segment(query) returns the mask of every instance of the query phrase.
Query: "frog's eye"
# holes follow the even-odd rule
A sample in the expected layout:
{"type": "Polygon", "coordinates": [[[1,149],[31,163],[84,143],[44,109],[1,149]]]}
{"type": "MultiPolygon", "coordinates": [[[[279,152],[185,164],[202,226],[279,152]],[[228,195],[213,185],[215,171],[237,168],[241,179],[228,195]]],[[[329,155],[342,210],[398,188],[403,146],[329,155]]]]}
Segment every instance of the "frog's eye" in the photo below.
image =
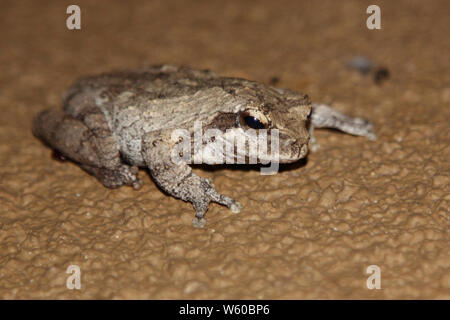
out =
{"type": "Polygon", "coordinates": [[[254,110],[248,110],[241,113],[240,118],[241,125],[243,125],[253,129],[267,129],[269,125],[269,122],[266,116],[262,113],[258,111],[254,110]]]}

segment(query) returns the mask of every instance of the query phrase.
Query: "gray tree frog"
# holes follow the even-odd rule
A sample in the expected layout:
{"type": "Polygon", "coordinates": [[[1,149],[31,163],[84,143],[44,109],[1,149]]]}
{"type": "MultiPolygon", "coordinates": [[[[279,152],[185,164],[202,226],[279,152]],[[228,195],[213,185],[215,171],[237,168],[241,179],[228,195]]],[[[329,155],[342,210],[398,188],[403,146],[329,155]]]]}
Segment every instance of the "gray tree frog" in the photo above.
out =
{"type": "MultiPolygon", "coordinates": [[[[265,159],[285,163],[295,162],[307,155],[309,142],[314,150],[318,147],[313,135],[314,128],[334,128],[350,134],[364,136],[375,140],[372,125],[369,121],[344,115],[326,105],[311,103],[307,95],[290,90],[274,88],[265,84],[238,78],[222,77],[210,71],[164,65],[129,71],[123,71],[83,78],[78,81],[65,93],[61,110],[46,110],[35,116],[33,123],[33,133],[45,143],[63,156],[73,161],[86,171],[99,179],[105,187],[114,188],[127,185],[137,189],[142,185],[138,175],[138,167],[147,167],[158,186],[170,195],[192,203],[196,212],[192,225],[203,228],[206,221],[204,217],[211,201],[227,206],[236,214],[243,208],[237,201],[218,192],[210,180],[194,175],[188,162],[174,161],[171,155],[182,139],[174,141],[172,134],[173,130],[182,128],[193,134],[194,122],[201,121],[203,129],[212,128],[248,137],[246,129],[277,131],[279,144],[277,159],[265,159]]],[[[205,147],[212,141],[202,141],[205,147]]],[[[234,156],[239,156],[239,150],[235,150],[234,156]]]]}

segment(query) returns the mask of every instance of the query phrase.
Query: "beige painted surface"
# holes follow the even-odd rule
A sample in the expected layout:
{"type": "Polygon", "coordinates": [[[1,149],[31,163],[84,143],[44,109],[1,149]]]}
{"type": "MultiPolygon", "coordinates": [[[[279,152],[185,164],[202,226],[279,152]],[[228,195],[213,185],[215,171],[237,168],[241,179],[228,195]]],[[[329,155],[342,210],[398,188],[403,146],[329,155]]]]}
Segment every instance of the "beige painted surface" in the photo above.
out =
{"type": "Polygon", "coordinates": [[[0,298],[139,298],[289,298],[357,299],[362,298],[450,298],[449,202],[450,198],[450,70],[448,24],[449,2],[433,0],[426,4],[422,1],[378,1],[382,11],[382,30],[370,32],[365,26],[367,1],[129,1],[110,1],[95,5],[90,1],[77,1],[82,10],[82,31],[68,31],[65,26],[67,1],[2,1],[0,28],[0,298]],[[321,149],[302,163],[286,167],[276,176],[261,176],[257,170],[223,168],[195,171],[201,175],[211,177],[219,190],[238,199],[245,207],[239,216],[218,205],[210,206],[207,229],[192,229],[193,206],[162,194],[143,169],[144,186],[139,192],[126,187],[111,191],[73,164],[52,159],[51,152],[31,135],[31,115],[48,107],[60,108],[60,94],[80,75],[157,63],[183,64],[265,82],[277,75],[281,86],[308,93],[315,102],[331,102],[340,111],[373,119],[379,139],[375,142],[327,131],[316,133],[321,149]],[[390,69],[391,77],[379,87],[372,79],[345,68],[345,61],[359,53],[390,69]],[[382,290],[366,289],[366,267],[375,264],[381,268],[382,290]],[[82,290],[68,290],[65,286],[68,265],[80,265],[82,290]]]}

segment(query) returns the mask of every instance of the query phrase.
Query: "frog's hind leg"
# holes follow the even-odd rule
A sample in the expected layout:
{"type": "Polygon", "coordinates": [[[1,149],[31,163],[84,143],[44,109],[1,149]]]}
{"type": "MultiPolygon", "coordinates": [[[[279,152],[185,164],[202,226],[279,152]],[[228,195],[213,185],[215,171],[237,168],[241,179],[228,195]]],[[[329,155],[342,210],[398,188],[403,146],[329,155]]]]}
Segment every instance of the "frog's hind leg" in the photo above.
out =
{"type": "Polygon", "coordinates": [[[107,187],[111,188],[115,188],[119,187],[123,185],[128,185],[132,186],[136,190],[140,188],[142,184],[141,180],[137,177],[138,175],[138,168],[134,166],[130,166],[125,164],[123,164],[111,169],[107,168],[88,165],[80,165],[84,170],[95,176],[107,187]]]}
{"type": "Polygon", "coordinates": [[[107,187],[114,188],[124,185],[130,185],[136,188],[140,188],[141,182],[137,176],[137,168],[126,164],[121,159],[118,145],[102,116],[99,112],[95,111],[85,113],[82,117],[76,118],[61,111],[51,110],[47,110],[40,113],[34,118],[33,125],[33,133],[51,147],[56,150],[64,156],[79,164],[85,170],[95,176],[107,187]]]}

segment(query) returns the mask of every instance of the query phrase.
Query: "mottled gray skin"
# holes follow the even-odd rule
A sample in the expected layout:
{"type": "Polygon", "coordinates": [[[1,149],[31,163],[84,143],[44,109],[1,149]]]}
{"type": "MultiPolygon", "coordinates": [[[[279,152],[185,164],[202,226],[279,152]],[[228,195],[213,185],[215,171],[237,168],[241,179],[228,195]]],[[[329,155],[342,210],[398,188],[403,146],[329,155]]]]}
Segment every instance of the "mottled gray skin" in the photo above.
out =
{"type": "Polygon", "coordinates": [[[239,212],[242,207],[238,202],[216,191],[211,181],[193,174],[189,165],[182,162],[173,163],[170,153],[180,141],[172,141],[171,134],[174,129],[186,129],[192,133],[195,121],[201,121],[205,128],[230,129],[241,135],[245,126],[240,119],[242,113],[249,110],[262,114],[268,121],[268,130],[279,129],[279,162],[284,163],[296,161],[306,156],[310,135],[315,127],[331,127],[353,134],[375,138],[370,122],[357,118],[350,118],[324,105],[311,104],[306,95],[288,90],[278,89],[259,83],[242,79],[221,77],[211,72],[164,65],[133,71],[119,72],[84,78],[75,83],[63,97],[63,111],[45,110],[35,117],[33,125],[34,134],[59,153],[77,163],[85,170],[99,179],[106,187],[115,188],[126,184],[138,189],[141,184],[138,174],[138,167],[148,167],[153,178],[160,188],[175,197],[192,203],[196,211],[193,226],[203,227],[205,223],[204,215],[212,201],[227,206],[234,212],[239,212]]]}

